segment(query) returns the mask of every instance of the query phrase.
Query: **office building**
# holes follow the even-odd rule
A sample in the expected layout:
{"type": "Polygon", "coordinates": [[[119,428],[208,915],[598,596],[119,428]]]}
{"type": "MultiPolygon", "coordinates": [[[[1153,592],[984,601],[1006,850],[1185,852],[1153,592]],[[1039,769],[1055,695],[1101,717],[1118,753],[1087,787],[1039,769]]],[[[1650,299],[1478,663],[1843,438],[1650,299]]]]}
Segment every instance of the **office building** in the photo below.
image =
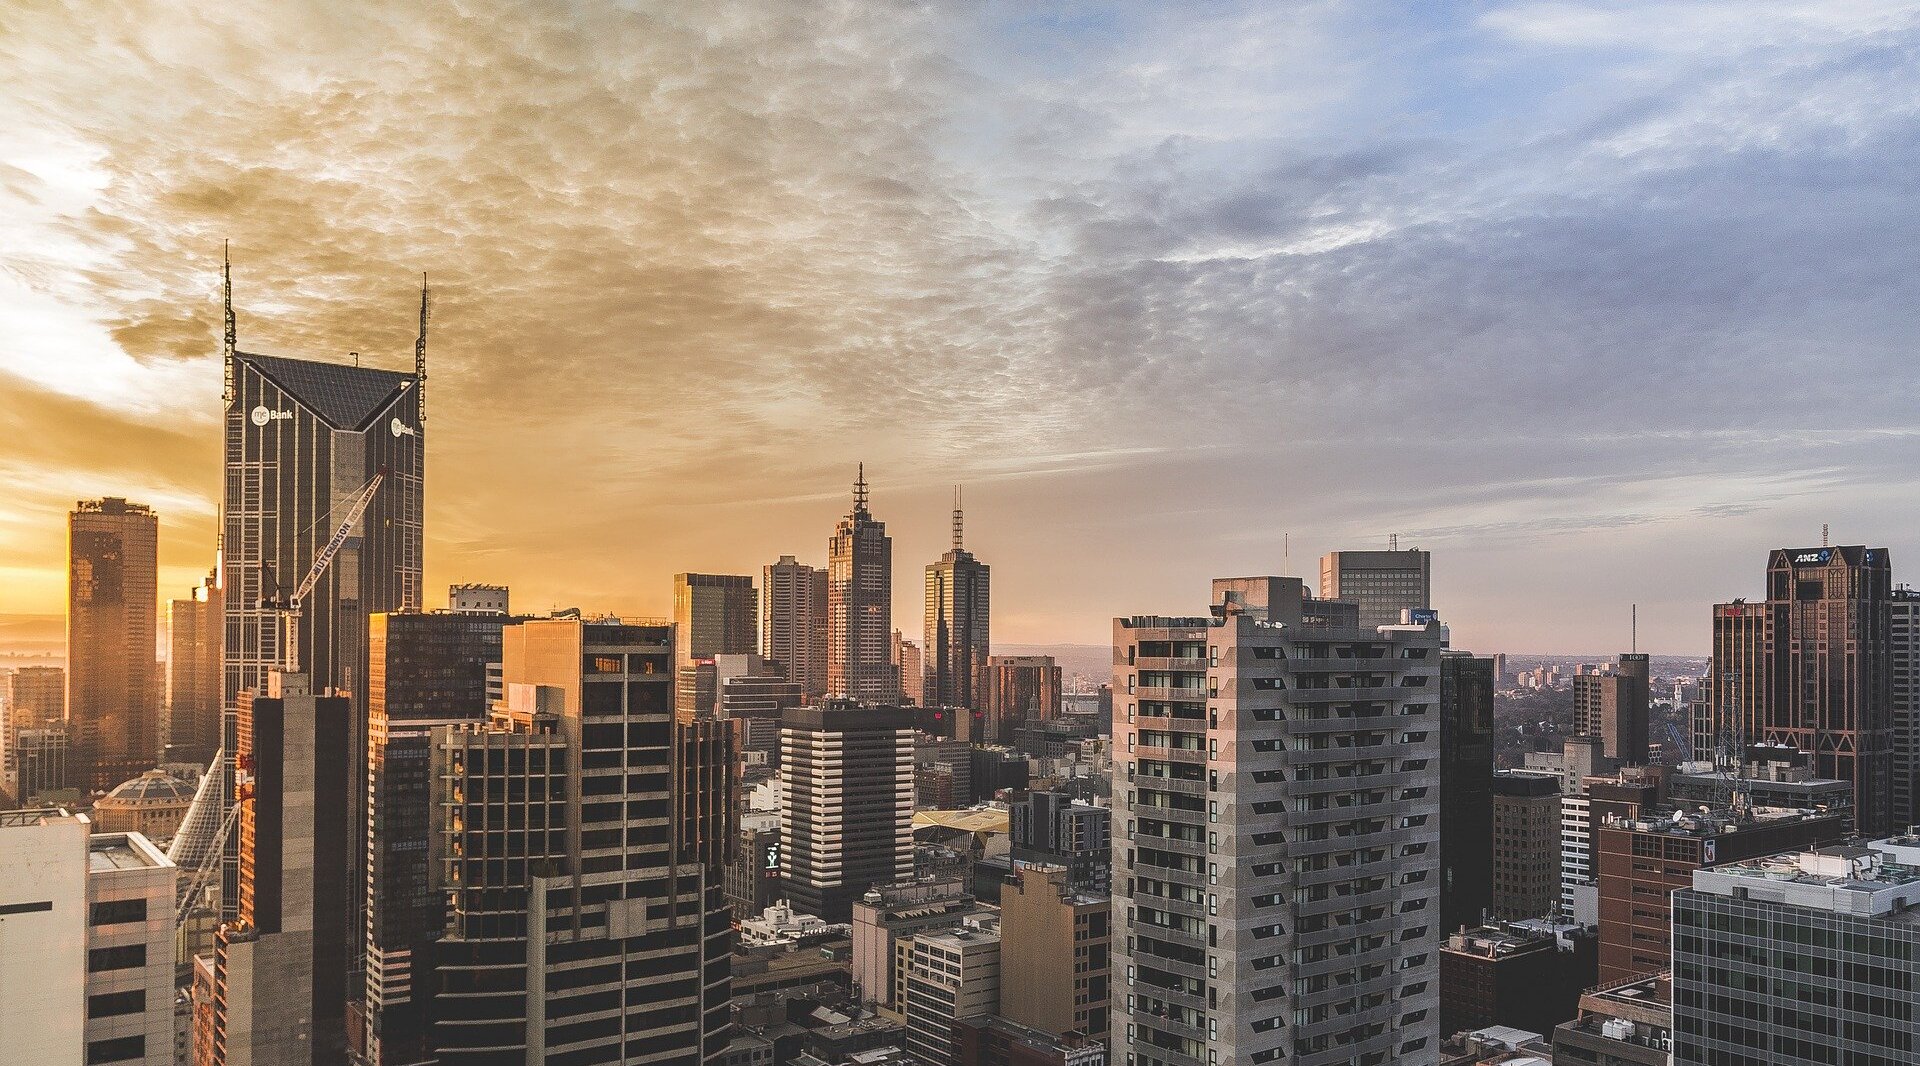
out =
{"type": "Polygon", "coordinates": [[[1326,553],[1320,561],[1320,597],[1324,600],[1337,600],[1358,604],[1359,624],[1364,628],[1400,623],[1402,610],[1431,609],[1431,553],[1416,548],[1403,551],[1337,551],[1326,553]]]}
{"type": "Polygon", "coordinates": [[[1577,726],[1583,735],[1601,738],[1601,752],[1606,758],[1637,765],[1647,763],[1650,721],[1650,661],[1648,655],[1627,653],[1619,655],[1617,665],[1608,673],[1576,675],[1573,680],[1574,707],[1577,726]]]}
{"type": "Polygon", "coordinates": [[[899,1017],[900,1004],[895,1001],[897,942],[920,932],[958,926],[964,919],[981,913],[982,909],[961,879],[931,877],[872,887],[853,905],[851,912],[851,985],[856,1000],[862,1005],[899,1017]]]}
{"type": "Polygon", "coordinates": [[[1587,793],[1563,794],[1560,799],[1560,915],[1582,925],[1598,925],[1598,890],[1593,871],[1592,846],[1592,805],[1587,793]]]}
{"type": "Polygon", "coordinates": [[[1913,959],[1920,958],[1920,927],[1913,908],[1920,903],[1920,841],[1910,837],[1786,854],[1693,871],[1692,884],[1673,895],[1673,1063],[1677,1066],[1803,1066],[1837,1063],[1888,1066],[1920,1061],[1920,989],[1915,988],[1913,959]]]}
{"type": "Polygon", "coordinates": [[[166,736],[164,762],[189,763],[203,767],[210,765],[221,741],[222,656],[224,651],[223,606],[217,569],[185,597],[168,601],[168,655],[165,671],[166,736]]]}
{"type": "MultiPolygon", "coordinates": [[[[827,659],[827,695],[867,704],[895,704],[898,698],[899,684],[891,653],[892,552],[884,523],[874,519],[868,507],[869,499],[863,464],[854,488],[854,508],[838,525],[829,542],[828,560],[827,659]]],[[[926,651],[930,659],[934,652],[930,646],[926,651]]]]}
{"type": "Polygon", "coordinates": [[[77,794],[70,788],[69,759],[69,736],[65,725],[50,725],[40,728],[19,730],[15,738],[18,746],[16,800],[24,805],[37,804],[40,798],[55,796],[77,798],[77,794]]]}
{"type": "Polygon", "coordinates": [[[430,807],[433,791],[429,775],[435,727],[485,722],[490,707],[487,664],[501,661],[503,629],[516,619],[490,606],[461,612],[382,612],[371,616],[369,630],[368,792],[363,816],[365,916],[354,927],[364,930],[362,981],[365,1056],[371,1066],[400,1066],[427,1061],[434,946],[446,923],[444,894],[432,889],[428,845],[432,837],[430,807]]]}
{"type": "Polygon", "coordinates": [[[793,556],[782,556],[776,563],[764,566],[761,596],[760,655],[779,665],[786,679],[801,683],[809,699],[817,699],[827,692],[828,571],[799,563],[793,556]]]}
{"type": "Polygon", "coordinates": [[[1439,683],[1440,797],[1440,920],[1443,931],[1481,924],[1492,907],[1494,726],[1493,701],[1496,668],[1492,659],[1448,651],[1441,654],[1439,683]]]}
{"type": "Polygon", "coordinates": [[[163,769],[153,769],[118,785],[95,801],[90,813],[94,831],[100,833],[138,833],[151,842],[164,842],[171,839],[181,824],[194,793],[194,786],[173,776],[163,769]]]}
{"type": "Polygon", "coordinates": [[[1009,805],[1010,855],[1016,863],[1033,863],[1063,866],[1068,884],[1079,893],[1105,895],[1111,892],[1111,810],[1074,799],[1063,792],[1038,790],[1009,805]]]}
{"type": "Polygon", "coordinates": [[[1116,917],[1113,971],[1130,981],[1126,997],[1114,1003],[1113,1059],[1148,1066],[1285,1061],[1303,1066],[1362,1061],[1424,1066],[1438,1061],[1438,670],[1446,633],[1438,623],[1358,629],[1352,612],[1310,598],[1298,578],[1216,579],[1212,613],[1195,617],[1125,617],[1114,621],[1115,770],[1114,799],[1116,917]]]}
{"type": "Polygon", "coordinates": [[[795,908],[833,922],[849,921],[854,903],[872,887],[908,880],[913,871],[912,825],[915,759],[913,730],[898,708],[857,706],[832,700],[823,706],[790,708],[783,712],[781,762],[783,811],[781,848],[783,884],[795,908]]]}
{"type": "Polygon", "coordinates": [[[510,590],[508,586],[479,583],[464,583],[449,586],[448,610],[457,613],[485,613],[510,614],[510,590]]]}
{"type": "Polygon", "coordinates": [[[1611,814],[1596,820],[1593,831],[1600,916],[1600,981],[1623,981],[1637,975],[1667,970],[1670,965],[1671,893],[1690,886],[1696,869],[1818,845],[1839,839],[1843,822],[1838,814],[1783,809],[1742,807],[1670,812],[1644,811],[1632,818],[1611,814]]]}
{"type": "Polygon", "coordinates": [[[954,1024],[955,1066],[1105,1066],[1109,1061],[1104,1041],[1081,1034],[1057,1035],[1016,1023],[997,1014],[957,1020],[954,1024]]]}
{"type": "Polygon", "coordinates": [[[751,576],[682,573],[674,575],[673,598],[677,642],[676,663],[680,666],[726,654],[750,654],[760,650],[756,631],[759,614],[758,599],[751,576]]]}
{"type": "Polygon", "coordinates": [[[906,1050],[923,1066],[945,1066],[956,1061],[955,1022],[994,1014],[1001,1000],[1001,934],[994,919],[974,918],[956,928],[921,932],[899,942],[909,946],[903,971],[906,1050]]]}
{"type": "Polygon", "coordinates": [[[1664,972],[1610,980],[1580,996],[1577,1018],[1554,1028],[1550,1057],[1554,1066],[1673,1066],[1673,1011],[1671,974],[1664,972]]]}
{"type": "Polygon", "coordinates": [[[485,723],[435,728],[432,882],[448,899],[448,923],[437,947],[432,1049],[442,1066],[532,1062],[721,1062],[729,1026],[731,928],[720,858],[736,844],[732,838],[689,839],[707,830],[700,812],[731,808],[731,796],[682,796],[720,786],[710,767],[692,770],[671,710],[672,627],[550,619],[513,624],[503,629],[502,677],[507,697],[485,723]]]}
{"type": "Polygon", "coordinates": [[[1842,815],[1844,832],[1853,833],[1853,787],[1851,782],[1814,776],[1814,761],[1811,755],[1782,745],[1749,744],[1737,763],[1719,769],[1704,761],[1681,765],[1665,777],[1665,794],[1676,807],[1728,806],[1737,793],[1753,806],[1830,811],[1842,815]]]}
{"type": "Polygon", "coordinates": [[[1084,893],[1072,885],[1064,866],[1016,864],[1000,895],[1001,964],[998,1014],[1010,1021],[1058,1036],[1070,1033],[1103,1034],[1109,1031],[1111,904],[1107,896],[1084,893]]]}
{"type": "Polygon", "coordinates": [[[1450,1035],[1499,1025],[1544,1034],[1575,1017],[1580,994],[1594,983],[1597,970],[1597,942],[1592,929],[1541,922],[1517,922],[1477,927],[1450,934],[1440,954],[1441,1033],[1450,1035]]]}
{"type": "Polygon", "coordinates": [[[716,663],[709,658],[696,660],[681,665],[675,670],[674,711],[677,720],[689,720],[702,716],[711,717],[717,713],[719,699],[716,663]]]}
{"type": "Polygon", "coordinates": [[[157,655],[157,517],[151,508],[116,498],[80,502],[69,517],[68,677],[67,722],[71,751],[72,786],[84,792],[105,790],[158,764],[161,754],[161,693],[157,655]]]}
{"type": "Polygon", "coordinates": [[[0,959],[0,1036],[7,1061],[46,1066],[114,1065],[169,1066],[174,1062],[172,913],[176,868],[142,834],[91,832],[88,818],[59,809],[24,809],[0,814],[0,959]]]}
{"type": "Polygon", "coordinates": [[[1891,721],[1894,768],[1890,801],[1894,825],[1905,827],[1920,824],[1920,592],[1907,585],[1892,589],[1889,604],[1889,623],[1892,681],[1891,721]]]}
{"type": "Polygon", "coordinates": [[[987,676],[984,709],[985,738],[1000,743],[1010,742],[1019,729],[1058,718],[1061,712],[1063,686],[1061,669],[1051,656],[992,656],[987,661],[987,676]]]}
{"type": "Polygon", "coordinates": [[[727,900],[737,920],[762,913],[781,899],[779,831],[777,824],[748,826],[743,824],[740,830],[740,842],[727,866],[725,889],[727,900]]]}
{"type": "Polygon", "coordinates": [[[963,542],[963,513],[957,506],[953,512],[951,549],[926,568],[925,603],[925,669],[924,704],[981,711],[986,703],[983,690],[990,648],[990,567],[965,550],[963,542]]]}
{"type": "MultiPolygon", "coordinates": [[[[7,687],[5,704],[0,707],[0,788],[24,803],[28,794],[22,788],[20,731],[57,727],[64,738],[66,714],[66,674],[62,667],[28,666],[15,669],[6,676],[7,687]]],[[[60,778],[50,787],[65,788],[63,769],[60,778]]]]}
{"type": "Polygon", "coordinates": [[[1816,776],[1849,781],[1853,785],[1855,818],[1862,834],[1884,834],[1894,822],[1894,682],[1891,567],[1887,549],[1859,545],[1774,550],[1768,559],[1766,602],[1722,604],[1714,609],[1715,653],[1708,725],[1696,728],[1696,733],[1725,729],[1738,734],[1738,743],[1763,742],[1790,746],[1813,754],[1816,776]]]}
{"type": "Polygon", "coordinates": [[[1559,912],[1560,882],[1561,803],[1560,780],[1556,775],[1522,770],[1496,770],[1492,779],[1493,856],[1492,873],[1492,912],[1507,920],[1547,917],[1559,912]]]}
{"type": "Polygon", "coordinates": [[[310,694],[304,674],[281,674],[268,696],[243,689],[234,712],[239,819],[235,834],[239,843],[237,918],[219,927],[214,952],[216,1066],[331,1066],[347,1060],[347,1011],[351,897],[351,804],[339,785],[348,778],[352,755],[347,698],[310,694]]]}
{"type": "MultiPolygon", "coordinates": [[[[425,369],[427,293],[422,291],[421,326],[411,373],[239,352],[229,283],[224,361],[225,431],[221,586],[225,619],[222,748],[237,751],[235,710],[240,692],[265,693],[269,674],[296,661],[314,694],[337,692],[348,698],[348,741],[355,752],[366,750],[367,632],[372,614],[422,608],[422,527],[425,463],[425,369]],[[367,506],[301,603],[297,624],[271,603],[291,597],[336,534],[338,525],[376,475],[381,479],[367,506]]],[[[215,764],[216,782],[204,794],[216,810],[193,810],[169,854],[188,867],[210,844],[235,793],[231,759],[215,764]]],[[[237,853],[231,840],[225,854],[220,892],[223,917],[233,917],[238,894],[237,853]]],[[[345,790],[350,796],[366,795],[365,760],[353,759],[345,790]]]]}
{"type": "Polygon", "coordinates": [[[1746,733],[1750,722],[1770,719],[1773,691],[1764,668],[1772,641],[1772,612],[1766,604],[1739,600],[1713,605],[1711,621],[1712,656],[1706,673],[1701,680],[1701,695],[1695,706],[1692,743],[1696,760],[1715,761],[1760,737],[1746,733]]]}
{"type": "Polygon", "coordinates": [[[904,705],[919,706],[925,702],[925,661],[920,646],[904,638],[900,630],[894,629],[892,641],[892,659],[901,679],[901,701],[904,705]]]}

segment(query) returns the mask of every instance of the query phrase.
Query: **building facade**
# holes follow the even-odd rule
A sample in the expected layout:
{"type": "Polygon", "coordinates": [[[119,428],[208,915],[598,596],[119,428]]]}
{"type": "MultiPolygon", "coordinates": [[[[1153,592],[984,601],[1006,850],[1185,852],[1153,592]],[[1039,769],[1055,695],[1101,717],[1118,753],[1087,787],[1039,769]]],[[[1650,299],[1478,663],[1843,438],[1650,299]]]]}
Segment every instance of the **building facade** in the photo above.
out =
{"type": "Polygon", "coordinates": [[[1073,886],[1062,866],[1017,864],[1000,894],[1001,963],[998,1013],[1012,1022],[1047,1032],[1053,1036],[1103,1034],[1109,1031],[1110,964],[1112,927],[1110,898],[1083,892],[1073,886]]]}
{"type": "Polygon", "coordinates": [[[184,598],[170,600],[168,610],[168,656],[165,673],[166,736],[165,762],[190,763],[206,768],[220,747],[224,641],[224,612],[217,569],[184,598]]]}
{"type": "Polygon", "coordinates": [[[1494,660],[1461,652],[1443,652],[1440,661],[1439,762],[1440,778],[1441,928],[1446,931],[1480,924],[1492,907],[1494,724],[1493,720],[1494,660]]]}
{"type": "Polygon", "coordinates": [[[724,654],[750,654],[759,651],[757,628],[759,615],[758,596],[751,576],[682,573],[674,575],[673,598],[677,646],[676,661],[680,666],[724,654]]]}
{"type": "Polygon", "coordinates": [[[903,1009],[906,1025],[906,1050],[923,1066],[945,1066],[956,1061],[955,1022],[994,1014],[1000,1002],[1002,969],[1000,930],[992,919],[971,919],[958,928],[921,932],[899,942],[908,949],[901,976],[905,992],[903,1009]]]}
{"type": "MultiPolygon", "coordinates": [[[[66,675],[63,667],[27,666],[15,669],[6,675],[7,692],[4,707],[0,709],[0,787],[24,804],[30,794],[22,788],[22,731],[57,727],[64,736],[66,713],[66,675]]],[[[52,787],[65,788],[64,773],[52,787]]]]}
{"type": "Polygon", "coordinates": [[[1027,726],[1056,719],[1061,713],[1063,693],[1062,670],[1052,656],[992,656],[987,660],[984,729],[986,739],[1002,743],[1011,741],[1018,730],[1027,726]]]}
{"type": "Polygon", "coordinates": [[[1545,917],[1558,913],[1561,890],[1561,805],[1560,778],[1554,774],[1520,770],[1495,771],[1492,782],[1493,850],[1492,883],[1492,910],[1495,915],[1510,920],[1545,917]]]}
{"type": "Polygon", "coordinates": [[[1439,826],[1438,671],[1445,634],[1437,623],[1367,629],[1324,622],[1344,614],[1308,597],[1298,578],[1242,578],[1214,582],[1214,613],[1200,617],[1123,617],[1114,623],[1115,777],[1115,974],[1127,980],[1126,998],[1114,1002],[1112,1057],[1142,1066],[1285,1062],[1304,1066],[1361,1061],[1419,1066],[1438,1062],[1439,826]]]}
{"type": "Polygon", "coordinates": [[[1320,595],[1322,599],[1352,602],[1360,607],[1359,622],[1365,628],[1400,623],[1402,610],[1431,608],[1431,553],[1416,548],[1403,551],[1337,551],[1328,553],[1321,558],[1320,595]]]}
{"type": "Polygon", "coordinates": [[[1112,892],[1112,861],[1111,810],[1074,799],[1063,792],[1036,790],[1009,805],[1009,827],[1012,858],[1017,862],[1057,865],[1066,870],[1067,883],[1079,892],[1101,896],[1112,892]]]}
{"type": "Polygon", "coordinates": [[[906,881],[913,873],[912,821],[914,793],[914,732],[898,708],[858,706],[831,701],[822,706],[791,708],[783,712],[781,760],[783,816],[781,827],[782,880],[794,908],[836,923],[850,920],[853,904],[874,886],[906,881]]]}
{"type": "Polygon", "coordinates": [[[874,519],[868,507],[869,497],[863,466],[855,485],[853,509],[838,525],[828,544],[827,663],[826,695],[871,704],[894,704],[898,700],[899,680],[891,655],[892,546],[884,523],[874,519]]]}
{"type": "Polygon", "coordinates": [[[157,657],[157,516],[151,508],[116,498],[80,502],[69,518],[68,688],[67,707],[72,786],[84,791],[103,791],[158,764],[162,750],[160,673],[157,657]]]}
{"type": "Polygon", "coordinates": [[[1892,590],[1889,603],[1889,626],[1892,680],[1891,724],[1894,768],[1890,800],[1894,825],[1904,827],[1920,824],[1920,591],[1901,585],[1892,590]]]}
{"type": "Polygon", "coordinates": [[[794,556],[782,556],[777,562],[763,567],[760,632],[762,657],[781,665],[785,679],[801,683],[807,696],[816,700],[827,692],[828,581],[827,570],[798,563],[794,556]]]}
{"type": "Polygon", "coordinates": [[[723,865],[709,860],[732,849],[734,840],[688,840],[686,811],[728,807],[731,796],[691,800],[682,795],[716,785],[710,774],[687,774],[671,706],[672,627],[555,619],[523,622],[502,631],[505,698],[484,725],[439,726],[434,739],[433,884],[446,895],[449,922],[437,949],[432,1041],[435,1058],[445,1066],[542,1062],[720,1063],[729,1030],[731,928],[723,865]]]}
{"type": "Polygon", "coordinates": [[[1601,751],[1606,758],[1637,765],[1647,763],[1650,722],[1650,659],[1646,654],[1623,653],[1609,673],[1576,675],[1573,679],[1574,708],[1577,726],[1583,734],[1602,740],[1601,751]]]}

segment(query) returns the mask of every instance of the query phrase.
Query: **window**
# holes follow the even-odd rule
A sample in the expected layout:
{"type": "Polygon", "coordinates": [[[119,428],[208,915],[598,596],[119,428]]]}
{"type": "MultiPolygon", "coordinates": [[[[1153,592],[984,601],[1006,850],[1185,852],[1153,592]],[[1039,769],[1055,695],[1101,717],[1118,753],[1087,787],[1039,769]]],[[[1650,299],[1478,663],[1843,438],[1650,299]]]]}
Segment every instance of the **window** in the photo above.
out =
{"type": "Polygon", "coordinates": [[[143,1012],[145,1008],[145,990],[136,990],[94,995],[88,997],[87,1006],[87,1015],[88,1019],[114,1017],[143,1012]]]}
{"type": "Polygon", "coordinates": [[[0,915],[52,911],[52,901],[36,901],[23,903],[0,905],[0,915]]]}
{"type": "Polygon", "coordinates": [[[88,1065],[112,1063],[145,1057],[144,1035],[117,1038],[93,1041],[88,1043],[86,1061],[88,1065]]]}
{"type": "Polygon", "coordinates": [[[97,948],[89,951],[88,964],[88,972],[99,972],[140,967],[146,965],[146,947],[143,943],[137,945],[97,948]]]}
{"type": "Polygon", "coordinates": [[[145,922],[147,915],[146,899],[97,901],[93,904],[90,924],[96,926],[137,922],[145,922]]]}

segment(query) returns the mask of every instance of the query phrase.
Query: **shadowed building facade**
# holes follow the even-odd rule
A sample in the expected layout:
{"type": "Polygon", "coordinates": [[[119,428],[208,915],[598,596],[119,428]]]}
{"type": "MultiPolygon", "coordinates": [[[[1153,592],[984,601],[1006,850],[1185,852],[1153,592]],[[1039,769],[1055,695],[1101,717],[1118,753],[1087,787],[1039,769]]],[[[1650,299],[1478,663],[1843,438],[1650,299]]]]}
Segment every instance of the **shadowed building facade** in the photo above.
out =
{"type": "Polygon", "coordinates": [[[70,750],[69,784],[83,792],[104,791],[155,766],[161,756],[159,667],[157,657],[157,516],[151,508],[116,497],[80,502],[69,518],[68,688],[67,707],[70,750]]]}
{"type": "Polygon", "coordinates": [[[898,700],[899,684],[891,646],[891,542],[884,523],[874,519],[868,508],[868,493],[863,466],[855,485],[854,509],[839,523],[829,543],[827,638],[827,695],[865,703],[892,704],[898,700]]]}

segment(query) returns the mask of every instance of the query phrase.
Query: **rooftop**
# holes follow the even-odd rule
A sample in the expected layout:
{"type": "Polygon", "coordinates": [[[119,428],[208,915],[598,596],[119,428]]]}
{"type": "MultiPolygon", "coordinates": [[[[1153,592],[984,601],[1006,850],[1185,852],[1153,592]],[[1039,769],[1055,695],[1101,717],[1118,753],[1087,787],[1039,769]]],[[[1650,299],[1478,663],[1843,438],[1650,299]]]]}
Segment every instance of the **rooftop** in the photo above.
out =
{"type": "Polygon", "coordinates": [[[1756,807],[1701,807],[1696,808],[1651,811],[1634,818],[1608,814],[1601,826],[1611,829],[1628,829],[1661,835],[1697,838],[1718,837],[1758,827],[1824,818],[1840,819],[1837,813],[1799,808],[1756,807]]]}
{"type": "Polygon", "coordinates": [[[413,374],[362,367],[236,352],[236,359],[249,364],[336,429],[359,430],[389,405],[394,396],[413,383],[413,374]]]}
{"type": "Polygon", "coordinates": [[[133,869],[171,868],[174,864],[143,835],[137,833],[97,834],[88,839],[88,857],[89,873],[101,873],[133,869]]]}
{"type": "Polygon", "coordinates": [[[1771,856],[1695,871],[1693,891],[1807,908],[1833,913],[1915,920],[1908,912],[1920,901],[1920,840],[1905,836],[1861,845],[1843,845],[1771,856]]]}

